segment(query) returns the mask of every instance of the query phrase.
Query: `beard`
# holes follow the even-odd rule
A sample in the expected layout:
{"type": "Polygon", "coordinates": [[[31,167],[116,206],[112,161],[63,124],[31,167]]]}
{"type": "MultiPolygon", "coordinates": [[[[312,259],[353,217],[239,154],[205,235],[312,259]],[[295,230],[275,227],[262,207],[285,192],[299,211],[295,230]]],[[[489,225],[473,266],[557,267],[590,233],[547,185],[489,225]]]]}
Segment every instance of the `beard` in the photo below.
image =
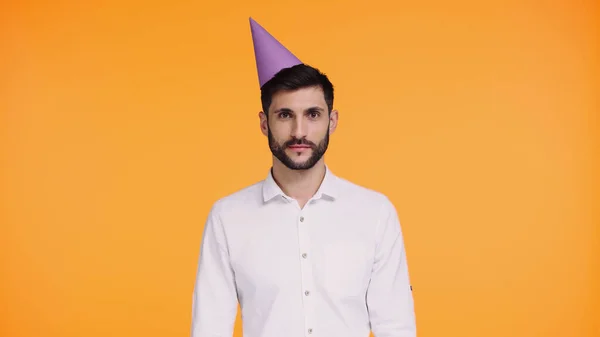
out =
{"type": "Polygon", "coordinates": [[[312,168],[323,156],[327,150],[329,142],[329,127],[325,136],[318,145],[305,139],[301,139],[293,138],[281,144],[274,139],[269,127],[268,132],[268,137],[269,147],[273,155],[287,167],[292,170],[307,170],[312,168]],[[310,157],[303,162],[297,162],[287,155],[285,151],[290,145],[301,145],[299,144],[310,146],[312,153],[310,157]]]}

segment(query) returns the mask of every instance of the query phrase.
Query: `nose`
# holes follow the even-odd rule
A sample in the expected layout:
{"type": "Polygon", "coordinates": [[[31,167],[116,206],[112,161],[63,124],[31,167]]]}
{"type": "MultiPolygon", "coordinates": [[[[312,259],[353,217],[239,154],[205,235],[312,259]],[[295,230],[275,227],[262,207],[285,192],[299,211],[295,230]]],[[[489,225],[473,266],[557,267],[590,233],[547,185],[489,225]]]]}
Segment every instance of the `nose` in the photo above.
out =
{"type": "Polygon", "coordinates": [[[293,125],[292,134],[295,138],[299,139],[303,138],[307,136],[307,126],[305,121],[301,118],[296,118],[294,121],[293,125]]]}

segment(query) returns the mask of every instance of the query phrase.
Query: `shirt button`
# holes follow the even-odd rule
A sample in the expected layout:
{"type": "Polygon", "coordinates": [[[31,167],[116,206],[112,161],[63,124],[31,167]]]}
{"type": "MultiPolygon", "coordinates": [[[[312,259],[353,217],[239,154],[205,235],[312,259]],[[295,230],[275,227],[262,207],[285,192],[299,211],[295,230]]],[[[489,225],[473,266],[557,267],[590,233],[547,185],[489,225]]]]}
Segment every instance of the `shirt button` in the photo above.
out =
{"type": "Polygon", "coordinates": [[[300,218],[300,222],[303,222],[304,221],[304,217],[302,215],[300,218]]]}
{"type": "Polygon", "coordinates": [[[305,260],[307,258],[307,254],[305,253],[303,253],[302,256],[305,260]]]}
{"type": "Polygon", "coordinates": [[[309,290],[305,291],[305,295],[307,296],[311,293],[308,291],[309,290]]]}
{"type": "Polygon", "coordinates": [[[313,332],[312,328],[309,328],[308,331],[309,334],[312,334],[312,330],[313,332]]]}

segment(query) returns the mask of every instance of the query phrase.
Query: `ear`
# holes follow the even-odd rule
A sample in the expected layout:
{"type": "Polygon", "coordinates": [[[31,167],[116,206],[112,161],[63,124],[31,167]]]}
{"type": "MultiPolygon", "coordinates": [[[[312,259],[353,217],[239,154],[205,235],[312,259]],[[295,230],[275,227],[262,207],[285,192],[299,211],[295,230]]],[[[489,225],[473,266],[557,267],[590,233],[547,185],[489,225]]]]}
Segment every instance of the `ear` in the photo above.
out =
{"type": "Polygon", "coordinates": [[[329,118],[329,133],[332,134],[334,133],[337,128],[339,115],[337,109],[336,111],[335,109],[331,111],[329,118]]]}
{"type": "Polygon", "coordinates": [[[260,127],[261,131],[264,136],[268,136],[268,122],[266,114],[262,111],[260,111],[258,115],[259,115],[260,123],[260,127]]]}

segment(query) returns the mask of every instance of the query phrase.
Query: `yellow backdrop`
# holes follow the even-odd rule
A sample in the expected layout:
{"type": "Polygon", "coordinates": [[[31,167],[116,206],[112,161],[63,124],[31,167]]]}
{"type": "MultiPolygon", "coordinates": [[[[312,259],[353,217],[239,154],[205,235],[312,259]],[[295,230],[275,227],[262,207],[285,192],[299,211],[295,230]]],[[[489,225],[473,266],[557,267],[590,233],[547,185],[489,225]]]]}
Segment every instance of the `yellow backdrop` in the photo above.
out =
{"type": "MultiPolygon", "coordinates": [[[[340,124],[326,159],[336,174],[387,194],[397,207],[404,227],[420,337],[600,337],[600,258],[598,178],[598,4],[593,1],[555,1],[544,5],[534,1],[353,1],[212,1],[111,1],[93,2],[70,0],[61,2],[15,1],[0,6],[1,136],[1,252],[0,335],[5,337],[182,336],[189,335],[191,296],[204,221],[214,200],[265,177],[271,160],[266,140],[259,132],[259,94],[248,19],[252,16],[303,60],[324,70],[336,85],[340,124]]],[[[235,336],[242,336],[238,321],[235,336]]]]}

